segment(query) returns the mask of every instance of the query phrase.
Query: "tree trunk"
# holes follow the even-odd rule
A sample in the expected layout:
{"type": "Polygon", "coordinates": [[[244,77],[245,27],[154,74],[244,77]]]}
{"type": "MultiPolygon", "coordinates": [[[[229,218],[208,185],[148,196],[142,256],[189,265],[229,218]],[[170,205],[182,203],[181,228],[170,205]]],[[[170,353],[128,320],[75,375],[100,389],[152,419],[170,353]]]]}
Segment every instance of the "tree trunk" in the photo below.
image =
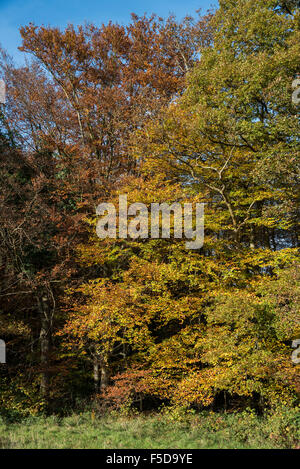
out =
{"type": "Polygon", "coordinates": [[[100,379],[99,370],[99,361],[97,356],[94,356],[93,369],[94,385],[95,393],[98,393],[99,391],[99,383],[100,379]]]}
{"type": "Polygon", "coordinates": [[[96,353],[94,356],[93,361],[93,371],[94,383],[95,393],[99,393],[99,391],[104,391],[108,385],[109,383],[108,362],[107,358],[102,359],[101,355],[100,355],[96,353]]]}
{"type": "Polygon", "coordinates": [[[42,397],[48,401],[49,397],[50,387],[49,364],[49,359],[51,343],[52,327],[52,319],[51,310],[49,304],[49,300],[47,294],[42,294],[38,299],[38,307],[40,315],[41,324],[40,333],[40,355],[41,373],[40,390],[42,397]]]}
{"type": "Polygon", "coordinates": [[[109,381],[109,377],[107,364],[106,362],[102,362],[101,365],[101,383],[100,385],[101,391],[105,390],[105,389],[108,385],[109,381]]]}

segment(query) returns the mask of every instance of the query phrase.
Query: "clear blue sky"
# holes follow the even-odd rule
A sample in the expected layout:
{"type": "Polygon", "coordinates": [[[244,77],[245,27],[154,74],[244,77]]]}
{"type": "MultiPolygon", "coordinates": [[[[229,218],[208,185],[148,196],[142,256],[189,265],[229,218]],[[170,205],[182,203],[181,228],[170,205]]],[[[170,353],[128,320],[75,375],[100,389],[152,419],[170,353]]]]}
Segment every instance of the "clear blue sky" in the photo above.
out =
{"type": "Polygon", "coordinates": [[[32,22],[38,25],[42,24],[63,27],[70,23],[77,25],[82,24],[86,21],[98,24],[105,23],[111,20],[123,24],[129,23],[131,12],[139,14],[154,12],[161,16],[165,17],[170,13],[175,13],[180,19],[187,14],[193,14],[199,7],[203,11],[207,10],[209,7],[217,5],[217,0],[105,0],[0,0],[0,44],[8,53],[14,57],[17,63],[22,62],[22,54],[18,51],[18,47],[21,43],[19,31],[20,26],[32,22]]]}

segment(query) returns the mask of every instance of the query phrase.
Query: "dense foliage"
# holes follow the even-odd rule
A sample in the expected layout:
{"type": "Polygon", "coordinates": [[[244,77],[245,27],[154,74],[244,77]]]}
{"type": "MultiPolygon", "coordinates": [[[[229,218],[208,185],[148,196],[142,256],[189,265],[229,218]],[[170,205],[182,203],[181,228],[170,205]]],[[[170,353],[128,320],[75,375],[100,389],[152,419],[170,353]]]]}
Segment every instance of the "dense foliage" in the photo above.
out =
{"type": "Polygon", "coordinates": [[[261,410],[279,405],[296,406],[300,388],[298,365],[292,362],[292,341],[300,337],[299,291],[299,106],[292,101],[292,82],[300,71],[300,10],[296,3],[273,0],[221,0],[218,12],[181,21],[133,16],[127,28],[112,24],[100,26],[68,27],[65,31],[31,25],[21,28],[23,50],[32,57],[25,67],[15,67],[3,51],[1,67],[8,89],[8,104],[1,106],[0,139],[1,222],[0,335],[7,343],[8,363],[1,366],[0,409],[29,413],[66,408],[82,397],[95,399],[99,407],[154,409],[163,404],[190,409],[254,407],[261,410]],[[205,239],[203,248],[189,251],[179,239],[99,239],[96,235],[96,206],[103,201],[117,202],[119,194],[127,194],[129,203],[205,203],[205,239]]]}

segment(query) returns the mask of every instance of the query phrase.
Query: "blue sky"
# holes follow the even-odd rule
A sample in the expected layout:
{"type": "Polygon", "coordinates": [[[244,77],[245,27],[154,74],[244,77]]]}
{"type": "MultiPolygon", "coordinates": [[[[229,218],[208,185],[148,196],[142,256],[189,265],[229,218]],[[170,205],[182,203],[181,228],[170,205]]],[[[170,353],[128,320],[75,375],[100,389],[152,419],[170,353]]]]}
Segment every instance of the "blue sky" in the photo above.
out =
{"type": "Polygon", "coordinates": [[[22,54],[18,51],[18,47],[21,43],[19,31],[20,26],[32,22],[38,25],[42,24],[63,27],[70,23],[77,25],[82,24],[86,21],[98,24],[105,23],[110,20],[125,24],[130,20],[130,15],[133,11],[138,14],[149,13],[154,12],[164,17],[170,13],[174,13],[180,18],[188,14],[193,14],[199,7],[204,11],[213,5],[217,5],[217,0],[110,0],[105,1],[99,0],[0,0],[0,45],[19,63],[23,62],[22,54]]]}

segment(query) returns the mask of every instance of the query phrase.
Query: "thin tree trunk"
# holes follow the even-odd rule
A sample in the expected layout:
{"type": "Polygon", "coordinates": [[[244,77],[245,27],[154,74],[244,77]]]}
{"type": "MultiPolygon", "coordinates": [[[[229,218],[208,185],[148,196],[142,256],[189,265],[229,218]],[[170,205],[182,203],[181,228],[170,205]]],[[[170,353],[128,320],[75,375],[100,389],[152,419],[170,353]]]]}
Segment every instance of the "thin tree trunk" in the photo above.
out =
{"type": "Polygon", "coordinates": [[[108,386],[109,382],[108,362],[108,358],[103,356],[95,350],[94,354],[93,355],[93,371],[94,385],[95,393],[99,393],[99,391],[104,391],[107,386],[108,386]]]}
{"type": "Polygon", "coordinates": [[[47,294],[42,294],[38,299],[38,307],[40,315],[41,321],[40,336],[40,356],[41,372],[40,391],[42,396],[48,401],[49,397],[50,386],[49,363],[49,359],[51,343],[52,325],[52,318],[49,304],[49,300],[47,294]]]}
{"type": "Polygon", "coordinates": [[[98,393],[99,391],[99,383],[100,379],[99,368],[99,361],[97,356],[94,356],[93,368],[93,372],[94,384],[95,393],[98,393]]]}
{"type": "Polygon", "coordinates": [[[106,362],[102,362],[101,365],[101,383],[100,385],[101,391],[105,390],[109,383],[109,379],[108,368],[106,362]]]}

